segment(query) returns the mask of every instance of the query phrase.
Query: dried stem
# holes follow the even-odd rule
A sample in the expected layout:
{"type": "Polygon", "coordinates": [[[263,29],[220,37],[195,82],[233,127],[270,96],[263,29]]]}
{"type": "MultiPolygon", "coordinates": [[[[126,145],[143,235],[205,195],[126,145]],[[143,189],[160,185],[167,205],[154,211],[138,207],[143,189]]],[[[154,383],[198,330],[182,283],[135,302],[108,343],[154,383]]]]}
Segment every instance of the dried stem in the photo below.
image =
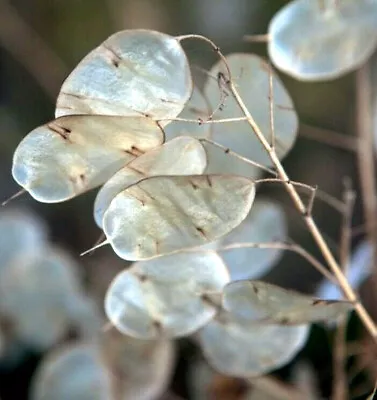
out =
{"type": "Polygon", "coordinates": [[[243,40],[247,42],[256,43],[267,43],[269,40],[269,35],[267,34],[255,34],[253,35],[244,35],[243,40]]]}
{"type": "MultiPolygon", "coordinates": [[[[348,389],[346,367],[347,354],[346,339],[347,317],[346,315],[339,320],[334,338],[333,365],[334,373],[332,397],[333,400],[346,400],[348,389]]],[[[344,196],[344,202],[346,206],[343,215],[340,242],[340,263],[345,273],[346,273],[346,268],[349,262],[352,233],[351,229],[352,225],[352,216],[355,200],[355,193],[351,188],[350,182],[345,182],[346,186],[344,196]]]]}
{"type": "Polygon", "coordinates": [[[23,65],[50,97],[55,98],[58,92],[59,86],[67,75],[67,69],[63,62],[47,45],[43,40],[22,18],[14,7],[5,0],[0,0],[0,45],[4,47],[13,57],[23,65]]]}
{"type": "Polygon", "coordinates": [[[375,342],[377,342],[377,328],[369,314],[359,300],[356,294],[350,285],[340,266],[336,260],[321,233],[311,214],[309,213],[295,187],[292,183],[277,155],[268,142],[243,101],[232,81],[230,68],[225,57],[220,50],[218,46],[208,38],[201,35],[186,35],[178,38],[179,40],[188,39],[198,39],[207,42],[219,56],[223,62],[227,72],[228,84],[229,90],[245,116],[250,126],[267,153],[279,176],[282,181],[296,208],[302,217],[308,229],[332,272],[335,276],[347,300],[355,304],[355,309],[363,323],[375,342]]]}
{"type": "Polygon", "coordinates": [[[26,189],[22,189],[17,192],[9,197],[8,199],[4,200],[1,204],[1,206],[5,206],[12,201],[21,196],[27,193],[26,189]]]}
{"type": "Polygon", "coordinates": [[[346,185],[344,196],[343,195],[345,208],[344,209],[342,225],[340,241],[340,264],[346,273],[346,268],[349,262],[350,255],[351,251],[350,251],[352,236],[352,216],[355,202],[356,198],[356,193],[352,189],[350,181],[347,179],[345,182],[345,187],[346,185]]]}
{"type": "Polygon", "coordinates": [[[273,66],[269,65],[269,108],[270,124],[270,128],[271,142],[270,144],[272,149],[275,149],[275,132],[274,111],[274,103],[273,82],[273,74],[272,67],[273,66]]]}
{"type": "Polygon", "coordinates": [[[278,398],[282,400],[303,400],[306,398],[304,394],[292,386],[285,383],[283,383],[272,377],[265,376],[261,377],[248,379],[248,382],[254,387],[259,389],[265,393],[266,397],[270,395],[274,398],[278,398]]]}
{"type": "Polygon", "coordinates": [[[356,74],[356,105],[357,133],[359,140],[357,150],[357,157],[360,183],[361,185],[361,196],[363,205],[364,219],[366,226],[366,232],[370,243],[373,248],[373,263],[374,267],[372,277],[375,289],[377,286],[377,226],[375,223],[377,208],[377,191],[375,181],[376,173],[375,175],[374,153],[371,102],[371,89],[370,66],[368,61],[364,66],[359,69],[356,74]]]}
{"type": "Polygon", "coordinates": [[[236,88],[230,78],[229,83],[229,87],[235,99],[246,117],[248,117],[248,122],[261,143],[267,152],[272,162],[275,167],[280,178],[284,181],[284,185],[298,211],[302,216],[307,227],[334,275],[335,275],[346,298],[351,302],[355,304],[355,309],[366,328],[377,343],[377,328],[370,316],[364,307],[360,302],[356,294],[350,285],[336,260],[330,250],[319,229],[312,216],[308,211],[304,204],[295,187],[291,183],[289,178],[275,151],[271,147],[245,105],[236,88]]]}
{"type": "Polygon", "coordinates": [[[331,130],[313,126],[306,124],[300,123],[300,137],[305,139],[314,140],[321,143],[353,152],[357,152],[358,141],[355,137],[351,136],[331,130]]]}
{"type": "Polygon", "coordinates": [[[245,117],[241,117],[229,118],[214,120],[209,118],[207,119],[190,119],[184,118],[177,117],[173,118],[167,118],[155,120],[158,122],[168,121],[175,122],[183,122],[192,123],[198,125],[210,124],[229,123],[237,122],[241,121],[245,121],[248,119],[245,117]]]}
{"type": "MultiPolygon", "coordinates": [[[[205,142],[206,142],[215,146],[222,150],[227,154],[233,155],[234,156],[240,160],[246,163],[261,169],[266,172],[270,173],[272,175],[276,176],[276,172],[273,170],[258,163],[248,159],[249,158],[244,157],[237,153],[230,150],[229,148],[209,139],[205,138],[202,138],[198,141],[205,142]]],[[[256,184],[259,181],[255,181],[256,184]]]]}
{"type": "Polygon", "coordinates": [[[275,242],[262,242],[258,243],[248,242],[243,243],[236,243],[220,247],[215,250],[218,251],[225,251],[234,249],[247,248],[270,249],[279,249],[284,250],[291,251],[301,256],[305,259],[318,271],[330,281],[337,285],[338,283],[332,274],[312,255],[301,246],[295,243],[275,242]]]}
{"type": "MultiPolygon", "coordinates": [[[[315,198],[319,199],[343,215],[344,209],[344,203],[336,198],[325,192],[320,190],[316,187],[313,187],[307,184],[301,183],[303,182],[290,181],[292,185],[296,186],[299,190],[300,189],[310,190],[310,197],[308,205],[309,209],[313,208],[315,198]]],[[[284,182],[279,178],[262,178],[264,179],[259,179],[254,182],[256,183],[278,183],[283,184],[284,182]]]]}

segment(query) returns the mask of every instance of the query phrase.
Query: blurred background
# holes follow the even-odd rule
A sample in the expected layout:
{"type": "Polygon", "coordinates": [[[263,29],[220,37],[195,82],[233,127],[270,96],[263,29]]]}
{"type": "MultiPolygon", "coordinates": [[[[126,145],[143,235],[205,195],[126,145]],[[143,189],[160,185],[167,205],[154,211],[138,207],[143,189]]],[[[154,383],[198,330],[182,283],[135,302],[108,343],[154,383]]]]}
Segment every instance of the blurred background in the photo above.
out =
{"type": "MultiPolygon", "coordinates": [[[[12,155],[18,143],[29,131],[53,118],[55,100],[63,80],[86,54],[113,33],[121,29],[141,28],[154,29],[173,35],[195,33],[209,36],[225,52],[246,51],[266,56],[266,45],[262,43],[248,43],[243,40],[244,35],[266,33],[269,21],[276,11],[288,2],[281,0],[193,0],[189,1],[177,0],[0,0],[0,200],[4,200],[19,190],[11,175],[12,155]]],[[[352,73],[340,79],[326,83],[302,83],[280,74],[295,104],[300,120],[300,130],[296,146],[286,158],[284,164],[292,180],[313,184],[341,200],[344,190],[344,177],[350,177],[355,190],[359,192],[356,158],[352,145],[355,134],[355,77],[352,73]],[[325,143],[338,135],[343,135],[332,145],[325,143]]],[[[26,194],[9,204],[6,208],[31,210],[47,224],[51,241],[63,248],[78,260],[85,287],[95,298],[101,308],[104,293],[110,281],[126,265],[108,248],[102,248],[89,257],[79,258],[80,253],[93,245],[101,235],[92,218],[92,207],[96,190],[67,202],[49,205],[38,203],[26,194]]],[[[332,382],[331,353],[331,334],[321,327],[315,326],[306,347],[292,363],[275,374],[279,379],[286,380],[290,378],[298,362],[307,361],[313,370],[317,389],[323,398],[328,398],[332,382]]],[[[30,379],[44,354],[27,350],[17,362],[8,363],[0,358],[0,399],[5,400],[27,400],[30,379]]],[[[313,293],[320,277],[303,259],[292,253],[286,253],[267,278],[282,285],[313,293]]],[[[301,221],[282,188],[276,185],[262,187],[263,194],[283,204],[288,217],[290,236],[316,255],[320,257],[301,221]]],[[[177,398],[188,398],[188,366],[191,362],[192,346],[188,341],[178,341],[179,351],[170,393],[177,398]]],[[[341,216],[322,201],[317,201],[314,210],[315,218],[335,252],[338,250],[341,216]]],[[[244,387],[241,381],[223,379],[207,398],[238,399],[244,387]]],[[[211,51],[203,45],[191,42],[184,44],[192,60],[208,70],[215,59],[211,51]]],[[[376,364],[354,359],[353,364],[365,362],[362,372],[351,383],[361,393],[376,372],[376,364]]],[[[348,333],[350,341],[359,340],[368,346],[356,317],[352,318],[348,333]]],[[[352,222],[356,227],[363,223],[362,203],[358,195],[352,222]]],[[[365,295],[370,312],[377,317],[377,310],[365,295]]],[[[363,234],[354,236],[352,244],[356,245],[363,238],[363,234]]]]}

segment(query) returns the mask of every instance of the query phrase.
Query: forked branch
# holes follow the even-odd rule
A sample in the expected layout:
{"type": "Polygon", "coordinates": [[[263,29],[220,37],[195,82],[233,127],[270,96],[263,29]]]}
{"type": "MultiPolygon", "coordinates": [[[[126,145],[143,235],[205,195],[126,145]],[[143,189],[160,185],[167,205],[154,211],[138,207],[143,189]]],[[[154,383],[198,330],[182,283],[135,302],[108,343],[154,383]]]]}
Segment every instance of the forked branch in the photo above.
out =
{"type": "Polygon", "coordinates": [[[246,118],[248,123],[267,153],[276,170],[279,177],[283,182],[285,188],[292,200],[297,210],[302,217],[308,229],[332,272],[336,278],[347,300],[355,304],[355,309],[365,327],[373,338],[377,343],[377,327],[364,307],[359,300],[358,297],[350,285],[338,262],[335,258],[313,218],[311,213],[305,205],[294,185],[292,183],[276,153],[262,132],[246,106],[232,80],[232,75],[228,64],[226,58],[215,43],[205,36],[192,34],[178,37],[178,40],[191,39],[196,39],[204,41],[210,45],[218,55],[223,62],[226,71],[227,85],[229,91],[232,95],[246,118]]]}

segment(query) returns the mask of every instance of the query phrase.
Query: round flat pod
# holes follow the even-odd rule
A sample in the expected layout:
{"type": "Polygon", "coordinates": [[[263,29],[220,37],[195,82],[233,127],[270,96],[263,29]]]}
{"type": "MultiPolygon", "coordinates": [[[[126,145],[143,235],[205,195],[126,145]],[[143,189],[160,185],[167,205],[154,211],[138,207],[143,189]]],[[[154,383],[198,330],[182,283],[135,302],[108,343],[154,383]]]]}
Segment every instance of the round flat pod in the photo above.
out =
{"type": "Polygon", "coordinates": [[[88,344],[80,343],[53,350],[42,362],[33,378],[31,392],[31,400],[66,400],[70,399],[85,400],[107,400],[111,399],[111,384],[109,372],[102,361],[100,352],[97,346],[88,344]]]}
{"type": "Polygon", "coordinates": [[[56,109],[56,117],[69,114],[93,114],[127,116],[138,116],[147,115],[157,119],[174,118],[180,113],[189,99],[192,91],[192,82],[190,69],[186,55],[177,39],[171,36],[156,31],[139,29],[121,31],[111,36],[84,58],[67,78],[63,84],[57,100],[56,109]]]}
{"type": "Polygon", "coordinates": [[[286,326],[267,324],[251,323],[227,313],[222,313],[204,327],[198,333],[200,344],[204,354],[210,365],[218,371],[231,376],[248,378],[265,374],[286,364],[293,359],[306,343],[309,329],[308,325],[286,326]]]}
{"type": "Polygon", "coordinates": [[[190,176],[160,176],[147,178],[129,187],[117,195],[112,201],[103,218],[103,228],[107,238],[117,255],[126,260],[140,260],[171,253],[211,242],[228,233],[242,222],[249,212],[255,196],[255,184],[247,178],[228,175],[192,175],[190,176]]]}
{"type": "MultiPolygon", "coordinates": [[[[247,108],[255,120],[266,139],[271,143],[271,137],[270,88],[270,72],[273,79],[273,108],[275,132],[275,149],[279,159],[283,158],[293,146],[297,135],[298,125],[298,118],[292,101],[282,82],[264,59],[256,55],[243,53],[234,53],[226,56],[232,76],[232,80],[247,108]]],[[[212,140],[249,159],[265,166],[271,166],[271,160],[247,121],[238,121],[230,123],[214,123],[212,129],[212,140]]],[[[205,85],[204,92],[210,103],[212,108],[216,109],[222,101],[221,107],[215,114],[213,119],[245,117],[236,101],[229,93],[229,89],[224,81],[212,79],[220,74],[227,75],[223,62],[218,62],[211,69],[205,85]],[[229,94],[224,98],[223,93],[229,94]]]]}
{"type": "Polygon", "coordinates": [[[282,250],[274,248],[258,248],[252,247],[261,243],[283,241],[287,239],[287,224],[284,211],[278,204],[267,200],[256,200],[250,212],[244,221],[237,227],[227,235],[218,240],[215,247],[218,253],[223,259],[229,270],[232,280],[251,279],[264,275],[275,266],[282,254],[282,250]]]}
{"type": "Polygon", "coordinates": [[[66,332],[71,322],[68,305],[72,298],[76,298],[81,291],[77,274],[77,266],[67,255],[55,249],[46,249],[38,254],[25,254],[14,261],[2,272],[0,282],[0,313],[10,320],[15,338],[39,350],[43,350],[55,344],[66,332]]]}
{"type": "Polygon", "coordinates": [[[25,254],[29,254],[32,252],[42,252],[47,242],[47,228],[37,216],[31,213],[11,210],[12,211],[5,211],[0,214],[0,271],[17,258],[25,254]]]}
{"type": "Polygon", "coordinates": [[[348,0],[328,1],[294,0],[281,9],[271,20],[268,31],[269,40],[268,45],[268,52],[273,63],[281,70],[299,80],[312,81],[328,80],[337,78],[348,72],[356,69],[362,65],[374,51],[377,45],[377,3],[372,0],[348,0]]]}
{"type": "Polygon", "coordinates": [[[209,109],[209,105],[200,90],[195,85],[192,94],[189,100],[186,104],[183,110],[179,115],[178,118],[192,120],[196,120],[198,123],[179,121],[172,121],[164,128],[166,141],[182,136],[189,136],[199,138],[210,136],[211,124],[199,123],[199,119],[205,121],[210,116],[211,112],[209,109]]]}
{"type": "Polygon", "coordinates": [[[135,337],[145,339],[154,339],[162,337],[179,337],[191,334],[203,326],[217,314],[218,306],[211,299],[211,294],[221,292],[223,288],[229,281],[229,274],[220,257],[213,252],[193,253],[186,252],[174,254],[146,261],[135,263],[133,267],[118,274],[110,286],[105,298],[105,311],[112,324],[123,333],[135,337]]]}
{"type": "Polygon", "coordinates": [[[112,381],[112,391],[114,399],[129,400],[127,399],[150,400],[154,400],[160,398],[166,390],[169,384],[173,371],[175,356],[175,348],[173,342],[168,340],[142,340],[133,338],[122,334],[113,329],[105,332],[101,347],[102,355],[111,375],[112,381]]]}
{"type": "Polygon", "coordinates": [[[285,289],[275,285],[260,281],[244,280],[230,283],[224,288],[222,302],[224,309],[233,314],[245,319],[287,325],[296,325],[324,321],[331,321],[347,314],[353,308],[353,304],[347,301],[325,300],[301,294],[295,291],[285,289]]]}
{"type": "Polygon", "coordinates": [[[125,164],[145,152],[162,144],[164,140],[163,132],[156,122],[151,119],[140,117],[79,116],[74,115],[59,118],[30,132],[21,142],[14,153],[13,160],[12,174],[17,183],[23,187],[38,201],[50,203],[65,201],[100,185],[104,183],[125,164]]]}
{"type": "Polygon", "coordinates": [[[94,204],[94,217],[98,226],[102,229],[102,220],[105,212],[113,199],[117,194],[131,185],[148,176],[165,175],[184,175],[201,174],[207,166],[206,153],[201,143],[194,138],[181,136],[174,139],[136,158],[121,169],[111,177],[99,191],[94,204]]]}

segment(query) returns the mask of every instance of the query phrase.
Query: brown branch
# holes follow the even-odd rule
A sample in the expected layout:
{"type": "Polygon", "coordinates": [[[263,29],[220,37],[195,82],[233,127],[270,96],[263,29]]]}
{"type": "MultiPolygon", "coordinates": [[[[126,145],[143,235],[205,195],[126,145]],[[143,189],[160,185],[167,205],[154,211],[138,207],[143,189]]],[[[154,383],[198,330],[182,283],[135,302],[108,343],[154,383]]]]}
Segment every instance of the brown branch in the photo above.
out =
{"type": "Polygon", "coordinates": [[[5,0],[0,0],[0,45],[4,48],[32,75],[49,97],[55,99],[60,86],[67,74],[67,68],[62,61],[45,42],[22,18],[14,7],[5,0]]]}
{"type": "Polygon", "coordinates": [[[294,185],[291,184],[288,176],[276,153],[271,147],[245,105],[236,88],[232,82],[229,74],[229,87],[235,99],[246,117],[248,117],[248,121],[252,129],[267,152],[272,162],[275,167],[280,178],[284,181],[284,185],[298,211],[301,215],[308,229],[325,259],[334,275],[335,275],[346,298],[351,302],[355,304],[355,309],[366,328],[377,343],[377,327],[364,307],[360,302],[356,294],[350,285],[340,266],[330,250],[311,214],[307,212],[307,208],[305,206],[294,185]]]}
{"type": "Polygon", "coordinates": [[[305,259],[318,271],[329,280],[337,285],[338,283],[332,274],[311,254],[298,244],[294,243],[276,242],[261,242],[257,243],[249,242],[242,243],[235,243],[217,248],[216,251],[219,252],[229,250],[244,248],[273,249],[278,249],[290,251],[302,256],[305,259]]]}
{"type": "Polygon", "coordinates": [[[341,133],[331,130],[313,126],[304,123],[300,123],[300,127],[299,131],[300,133],[299,138],[307,139],[312,140],[349,151],[353,152],[357,151],[358,140],[354,137],[341,133]]]}
{"type": "MultiPolygon", "coordinates": [[[[313,187],[309,185],[304,183],[290,180],[290,184],[294,185],[298,190],[303,189],[310,191],[310,195],[308,207],[310,211],[313,207],[315,198],[319,199],[337,211],[342,214],[344,211],[344,203],[326,192],[322,191],[316,187],[313,187]]],[[[255,180],[255,183],[278,183],[283,184],[283,181],[279,178],[263,178],[261,179],[255,180]]]]}
{"type": "Polygon", "coordinates": [[[340,266],[336,260],[313,218],[311,214],[307,212],[307,209],[296,189],[295,186],[290,183],[290,179],[276,153],[272,148],[249,111],[242,99],[236,87],[232,81],[231,71],[226,58],[215,43],[205,36],[192,34],[183,36],[177,38],[178,40],[191,39],[196,39],[204,41],[209,44],[218,55],[224,64],[227,76],[227,85],[230,91],[247,120],[252,130],[266,151],[272,163],[275,167],[279,177],[292,200],[297,210],[302,217],[308,229],[331,270],[335,276],[347,300],[355,304],[355,309],[361,320],[375,342],[377,342],[377,328],[375,324],[349,283],[340,266]]]}
{"type": "MultiPolygon", "coordinates": [[[[346,400],[347,398],[348,389],[346,369],[347,352],[346,339],[347,316],[340,318],[338,323],[334,338],[333,365],[334,374],[332,396],[332,400],[346,400]]],[[[340,263],[345,273],[346,273],[346,267],[349,263],[352,234],[351,228],[352,226],[352,215],[356,196],[355,192],[351,189],[351,185],[350,181],[346,180],[345,185],[344,199],[345,207],[342,221],[342,225],[340,241],[340,263]]]]}
{"type": "Polygon", "coordinates": [[[266,394],[266,396],[270,396],[278,398],[282,400],[304,400],[306,397],[301,391],[290,385],[281,382],[275,378],[267,376],[260,376],[262,377],[248,379],[248,382],[254,387],[260,390],[266,394]]]}
{"type": "Polygon", "coordinates": [[[363,205],[364,217],[366,228],[366,232],[370,243],[373,248],[373,263],[374,267],[371,278],[377,289],[377,226],[375,223],[377,208],[377,191],[375,181],[376,175],[375,171],[373,137],[371,99],[371,74],[369,61],[367,63],[356,72],[356,113],[357,133],[359,140],[359,144],[357,148],[357,157],[360,183],[361,185],[361,196],[363,205]]]}
{"type": "Polygon", "coordinates": [[[267,43],[269,40],[269,35],[267,34],[255,34],[253,35],[244,35],[243,38],[244,41],[252,43],[267,43]]]}

